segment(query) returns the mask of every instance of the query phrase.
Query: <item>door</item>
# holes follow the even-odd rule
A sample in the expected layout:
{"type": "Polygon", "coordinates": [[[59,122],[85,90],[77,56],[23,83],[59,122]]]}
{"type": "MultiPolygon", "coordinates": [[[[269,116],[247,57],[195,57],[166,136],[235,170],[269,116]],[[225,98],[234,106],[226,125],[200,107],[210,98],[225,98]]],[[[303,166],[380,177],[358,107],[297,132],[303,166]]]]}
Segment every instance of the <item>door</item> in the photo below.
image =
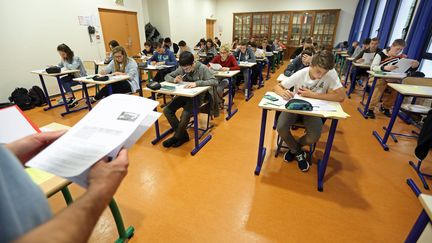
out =
{"type": "Polygon", "coordinates": [[[137,13],[135,12],[122,11],[106,9],[99,9],[99,14],[102,28],[102,32],[104,37],[104,42],[106,50],[109,51],[109,45],[108,43],[112,40],[116,40],[123,47],[124,47],[128,55],[129,56],[133,56],[138,54],[141,50],[140,45],[139,31],[138,28],[137,13]]]}
{"type": "Polygon", "coordinates": [[[214,26],[215,20],[210,19],[206,19],[206,38],[209,39],[213,39],[214,37],[214,26]]]}

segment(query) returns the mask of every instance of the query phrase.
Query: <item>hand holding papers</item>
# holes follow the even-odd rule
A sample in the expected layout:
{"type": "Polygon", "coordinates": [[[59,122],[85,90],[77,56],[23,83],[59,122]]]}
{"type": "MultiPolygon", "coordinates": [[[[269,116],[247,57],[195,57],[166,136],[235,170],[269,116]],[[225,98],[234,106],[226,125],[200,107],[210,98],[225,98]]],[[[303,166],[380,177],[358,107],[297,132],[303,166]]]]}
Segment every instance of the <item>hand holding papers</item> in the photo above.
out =
{"type": "Polygon", "coordinates": [[[83,186],[87,186],[87,173],[89,168],[95,163],[106,156],[111,157],[115,157],[122,147],[128,148],[135,143],[161,114],[153,111],[159,102],[140,97],[120,94],[114,94],[100,101],[98,105],[64,135],[28,162],[26,166],[37,168],[56,175],[66,178],[83,186]]]}

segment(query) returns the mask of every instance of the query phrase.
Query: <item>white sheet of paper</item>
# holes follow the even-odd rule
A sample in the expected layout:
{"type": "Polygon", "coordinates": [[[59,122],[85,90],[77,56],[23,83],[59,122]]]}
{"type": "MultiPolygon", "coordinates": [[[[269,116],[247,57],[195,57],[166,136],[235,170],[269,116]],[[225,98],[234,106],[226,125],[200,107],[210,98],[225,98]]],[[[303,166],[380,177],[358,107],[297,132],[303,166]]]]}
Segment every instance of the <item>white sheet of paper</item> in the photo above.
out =
{"type": "Polygon", "coordinates": [[[312,104],[314,112],[315,111],[337,111],[335,107],[339,103],[335,102],[322,100],[310,98],[303,97],[297,94],[295,94],[293,98],[295,99],[299,99],[307,101],[312,104]]]}
{"type": "Polygon", "coordinates": [[[64,135],[28,162],[27,166],[37,168],[61,177],[70,178],[81,174],[96,162],[112,152],[116,149],[123,146],[128,139],[135,133],[147,116],[158,117],[152,112],[159,102],[137,96],[126,95],[122,94],[114,94],[102,100],[83,118],[64,135]]]}
{"type": "Polygon", "coordinates": [[[411,59],[409,59],[403,58],[405,59],[401,59],[396,63],[398,64],[395,64],[398,68],[392,71],[394,73],[404,73],[411,67],[412,63],[415,60],[411,59]]]}
{"type": "Polygon", "coordinates": [[[366,64],[371,64],[374,58],[375,54],[376,53],[364,53],[362,57],[363,61],[364,59],[363,63],[366,64]]]}
{"type": "Polygon", "coordinates": [[[0,143],[9,143],[24,137],[28,135],[34,134],[38,132],[37,127],[33,126],[29,120],[20,112],[19,108],[15,106],[11,106],[0,110],[0,143]]]}
{"type": "Polygon", "coordinates": [[[277,81],[280,81],[281,82],[287,79],[289,77],[285,76],[283,73],[281,74],[277,77],[277,81]]]}
{"type": "Polygon", "coordinates": [[[209,63],[211,68],[212,69],[216,71],[218,71],[223,68],[222,67],[220,64],[216,63],[209,63]]]}
{"type": "MultiPolygon", "coordinates": [[[[152,111],[147,115],[135,131],[124,143],[124,144],[119,146],[111,152],[108,156],[109,157],[114,157],[119,153],[122,148],[129,148],[138,141],[141,137],[154,123],[161,115],[161,113],[152,111]]],[[[84,172],[76,176],[72,177],[68,177],[67,179],[85,188],[89,187],[88,186],[88,181],[87,181],[89,169],[86,169],[84,172]]]]}

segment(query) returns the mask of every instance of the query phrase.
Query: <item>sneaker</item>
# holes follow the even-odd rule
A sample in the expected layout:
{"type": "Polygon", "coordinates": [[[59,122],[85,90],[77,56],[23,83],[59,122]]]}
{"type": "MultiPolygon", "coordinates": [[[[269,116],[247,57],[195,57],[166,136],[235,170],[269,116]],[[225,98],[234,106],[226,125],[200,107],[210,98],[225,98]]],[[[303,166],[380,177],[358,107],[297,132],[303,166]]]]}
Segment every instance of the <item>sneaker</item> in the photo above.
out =
{"type": "Polygon", "coordinates": [[[296,161],[297,159],[299,169],[303,172],[307,172],[309,170],[310,166],[310,164],[306,157],[306,152],[302,151],[299,154],[295,155],[296,161]]]}
{"type": "Polygon", "coordinates": [[[363,86],[363,81],[364,80],[360,79],[356,81],[358,82],[357,83],[361,86],[363,86]]]}
{"type": "Polygon", "coordinates": [[[90,103],[92,104],[96,102],[97,101],[94,96],[90,96],[89,99],[90,103]]]}
{"type": "Polygon", "coordinates": [[[78,102],[75,98],[71,98],[69,99],[68,99],[67,103],[69,108],[71,108],[75,107],[78,103],[78,102]]]}
{"type": "Polygon", "coordinates": [[[177,142],[177,138],[173,137],[172,137],[168,139],[163,142],[163,146],[166,148],[168,148],[172,146],[177,142]]]}
{"type": "Polygon", "coordinates": [[[177,141],[171,146],[174,147],[179,147],[183,144],[189,141],[189,136],[186,132],[186,135],[179,139],[177,139],[177,141]]]}
{"type": "Polygon", "coordinates": [[[290,162],[294,160],[295,156],[296,155],[290,152],[292,151],[288,150],[284,155],[283,159],[284,159],[285,162],[290,162]]]}
{"type": "Polygon", "coordinates": [[[389,109],[383,108],[383,114],[388,117],[391,117],[391,114],[389,109]]]}
{"type": "Polygon", "coordinates": [[[62,98],[58,98],[60,99],[57,99],[57,103],[60,104],[64,104],[64,100],[62,98]]]}
{"type": "Polygon", "coordinates": [[[375,119],[375,115],[373,110],[368,110],[366,114],[367,117],[373,119],[375,119]]]}

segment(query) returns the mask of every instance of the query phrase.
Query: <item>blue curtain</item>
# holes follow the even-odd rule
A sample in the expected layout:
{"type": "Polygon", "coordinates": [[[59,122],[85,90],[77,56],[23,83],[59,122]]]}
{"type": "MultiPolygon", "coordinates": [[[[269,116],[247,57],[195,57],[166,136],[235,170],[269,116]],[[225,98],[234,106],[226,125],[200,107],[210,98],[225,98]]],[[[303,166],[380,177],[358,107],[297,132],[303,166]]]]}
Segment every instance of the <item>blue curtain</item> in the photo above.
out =
{"type": "Polygon", "coordinates": [[[369,6],[367,14],[365,20],[361,37],[361,39],[357,41],[361,41],[369,37],[370,32],[371,30],[372,24],[376,10],[378,4],[378,0],[371,0],[369,6]]]}
{"type": "Polygon", "coordinates": [[[361,20],[363,9],[365,4],[365,0],[359,0],[356,10],[352,25],[350,32],[349,38],[348,39],[348,43],[352,44],[351,43],[356,40],[356,37],[358,32],[360,28],[359,27],[361,20]]]}
{"type": "Polygon", "coordinates": [[[419,4],[417,12],[412,22],[410,31],[407,38],[407,47],[404,52],[409,56],[409,58],[420,60],[424,50],[427,46],[428,37],[429,37],[432,25],[432,1],[426,0],[421,0],[419,4]]]}
{"type": "Polygon", "coordinates": [[[380,42],[380,48],[384,48],[387,46],[385,46],[389,38],[390,32],[391,32],[391,28],[393,24],[393,20],[396,14],[399,4],[400,0],[388,0],[386,4],[382,19],[377,37],[379,38],[380,42]]]}

